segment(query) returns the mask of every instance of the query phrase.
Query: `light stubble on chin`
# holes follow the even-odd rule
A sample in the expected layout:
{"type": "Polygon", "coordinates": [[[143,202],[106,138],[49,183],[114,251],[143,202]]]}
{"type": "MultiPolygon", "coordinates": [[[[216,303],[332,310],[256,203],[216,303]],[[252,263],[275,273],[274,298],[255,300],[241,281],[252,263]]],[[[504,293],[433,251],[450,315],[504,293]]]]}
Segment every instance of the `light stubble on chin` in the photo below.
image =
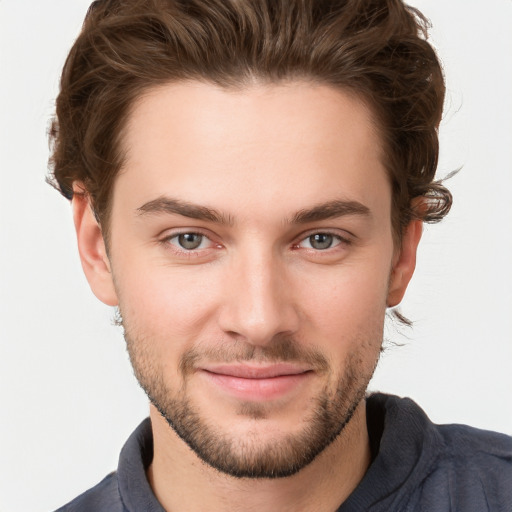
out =
{"type": "MultiPolygon", "coordinates": [[[[266,346],[258,347],[242,342],[203,350],[195,349],[183,354],[179,366],[182,383],[181,389],[171,389],[164,379],[164,370],[152,350],[151,340],[135,335],[127,329],[125,324],[125,337],[129,354],[137,379],[152,403],[176,433],[196,454],[202,461],[221,472],[237,478],[279,478],[293,475],[306,466],[338,437],[350,420],[365,394],[367,386],[376,366],[380,351],[375,349],[375,340],[365,340],[355,345],[358,349],[347,357],[344,369],[338,374],[331,368],[326,357],[318,351],[304,349],[290,337],[279,337],[266,346]],[[229,363],[235,361],[308,363],[318,375],[327,376],[325,386],[311,401],[310,413],[303,421],[303,427],[299,432],[264,441],[258,438],[258,429],[249,432],[242,438],[233,437],[232,432],[224,431],[204,416],[187,395],[187,381],[202,361],[229,363]]],[[[264,423],[269,413],[264,404],[246,402],[240,404],[236,412],[240,416],[264,423]]]]}

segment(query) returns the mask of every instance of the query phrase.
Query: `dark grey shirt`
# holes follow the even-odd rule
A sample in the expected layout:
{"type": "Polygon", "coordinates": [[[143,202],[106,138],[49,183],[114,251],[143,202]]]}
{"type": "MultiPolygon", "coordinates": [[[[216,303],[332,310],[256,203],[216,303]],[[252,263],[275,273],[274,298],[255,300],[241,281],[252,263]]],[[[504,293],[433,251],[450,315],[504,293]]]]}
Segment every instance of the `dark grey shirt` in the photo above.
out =
{"type": "MultiPolygon", "coordinates": [[[[512,512],[512,438],[505,435],[476,429],[461,425],[435,425],[427,417],[420,407],[410,400],[382,394],[375,394],[367,397],[367,417],[373,461],[360,484],[340,507],[337,512],[456,512],[512,512]]],[[[153,444],[150,420],[146,419],[129,438],[121,452],[117,472],[113,472],[97,485],[56,512],[164,512],[149,486],[145,472],[153,457],[153,444]]]]}

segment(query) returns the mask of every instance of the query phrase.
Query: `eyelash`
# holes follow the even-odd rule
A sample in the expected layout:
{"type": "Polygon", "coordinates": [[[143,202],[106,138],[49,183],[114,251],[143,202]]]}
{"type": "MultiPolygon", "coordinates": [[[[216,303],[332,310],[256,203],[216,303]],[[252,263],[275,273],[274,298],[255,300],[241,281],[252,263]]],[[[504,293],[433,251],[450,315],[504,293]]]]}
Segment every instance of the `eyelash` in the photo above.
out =
{"type": "Polygon", "coordinates": [[[177,232],[167,236],[159,242],[167,249],[172,251],[180,256],[188,257],[188,258],[204,256],[204,252],[216,245],[221,248],[221,244],[215,244],[207,234],[198,230],[182,230],[184,231],[177,232]],[[171,243],[171,240],[178,238],[183,235],[197,235],[209,240],[212,245],[211,247],[200,249],[194,249],[188,250],[184,248],[181,248],[176,244],[171,243]]]}
{"type": "MultiPolygon", "coordinates": [[[[209,235],[199,230],[185,230],[171,234],[160,240],[160,243],[178,255],[188,258],[199,257],[206,255],[205,251],[216,247],[221,248],[221,244],[215,244],[209,235]],[[176,244],[171,243],[171,240],[176,239],[183,235],[197,235],[203,237],[201,244],[205,238],[210,241],[211,246],[203,249],[189,249],[181,248],[176,244]]],[[[319,256],[323,254],[331,254],[337,250],[341,250],[349,246],[353,243],[349,237],[345,237],[336,232],[328,230],[317,230],[301,234],[299,239],[292,244],[292,250],[301,250],[300,244],[317,235],[324,235],[331,236],[338,241],[335,245],[324,249],[316,249],[312,247],[307,247],[301,248],[304,250],[319,256]]]]}
{"type": "Polygon", "coordinates": [[[338,248],[346,247],[352,244],[352,240],[347,237],[345,237],[336,232],[334,232],[327,230],[322,231],[314,231],[307,234],[306,235],[302,234],[300,240],[292,245],[293,249],[300,249],[300,244],[311,238],[316,235],[325,235],[330,236],[334,239],[338,241],[335,245],[324,249],[304,248],[306,250],[311,251],[317,253],[331,253],[338,248]]]}

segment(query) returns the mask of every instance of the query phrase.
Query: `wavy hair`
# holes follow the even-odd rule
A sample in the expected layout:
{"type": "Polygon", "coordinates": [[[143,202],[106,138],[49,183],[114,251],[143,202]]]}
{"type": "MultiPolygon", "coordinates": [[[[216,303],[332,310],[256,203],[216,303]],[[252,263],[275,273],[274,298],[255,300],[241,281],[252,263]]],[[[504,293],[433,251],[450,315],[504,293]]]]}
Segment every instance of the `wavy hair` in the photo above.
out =
{"type": "Polygon", "coordinates": [[[438,127],[441,119],[445,89],[443,72],[435,52],[427,40],[429,23],[420,12],[398,0],[96,0],[90,7],[81,32],[70,52],[63,70],[55,115],[49,133],[51,149],[49,181],[68,199],[72,198],[74,181],[82,181],[107,241],[111,196],[116,175],[123,164],[122,133],[134,101],[150,87],[182,80],[202,80],[225,87],[242,87],[256,80],[266,83],[277,83],[284,80],[310,80],[354,93],[372,108],[383,143],[384,160],[392,185],[392,222],[395,241],[399,241],[404,227],[414,218],[436,223],[447,214],[452,202],[451,194],[435,177],[438,160],[438,127]],[[425,197],[422,208],[416,209],[411,206],[416,197],[425,197]]]}

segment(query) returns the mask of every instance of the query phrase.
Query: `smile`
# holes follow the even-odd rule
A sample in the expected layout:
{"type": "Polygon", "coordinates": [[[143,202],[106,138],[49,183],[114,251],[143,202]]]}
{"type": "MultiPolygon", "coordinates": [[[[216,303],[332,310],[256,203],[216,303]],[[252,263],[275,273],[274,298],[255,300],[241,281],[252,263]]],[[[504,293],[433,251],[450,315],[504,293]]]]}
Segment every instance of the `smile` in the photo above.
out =
{"type": "Polygon", "coordinates": [[[292,392],[312,376],[313,372],[309,368],[287,363],[282,363],[267,366],[233,365],[218,365],[202,368],[200,373],[207,381],[217,387],[221,392],[226,393],[236,398],[252,401],[266,401],[273,400],[283,397],[292,392]]]}

